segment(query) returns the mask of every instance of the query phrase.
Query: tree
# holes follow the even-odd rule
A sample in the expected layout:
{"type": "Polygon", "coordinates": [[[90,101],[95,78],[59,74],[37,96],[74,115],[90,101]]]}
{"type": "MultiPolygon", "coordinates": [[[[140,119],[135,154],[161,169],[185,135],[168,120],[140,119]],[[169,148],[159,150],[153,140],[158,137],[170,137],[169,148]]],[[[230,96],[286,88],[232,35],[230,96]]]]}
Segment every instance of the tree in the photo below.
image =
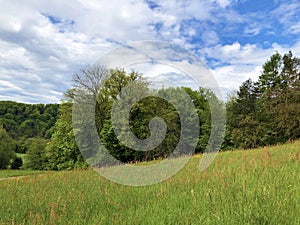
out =
{"type": "Polygon", "coordinates": [[[48,142],[49,141],[43,138],[30,138],[25,141],[25,145],[27,150],[26,154],[27,162],[25,166],[27,168],[29,168],[35,170],[41,170],[45,168],[47,161],[46,162],[45,150],[48,142]]]}
{"type": "Polygon", "coordinates": [[[5,129],[1,126],[0,127],[0,169],[6,169],[12,159],[14,159],[15,155],[14,148],[15,150],[15,145],[14,141],[7,133],[5,129]]]}
{"type": "Polygon", "coordinates": [[[263,65],[263,71],[259,78],[258,84],[260,92],[263,93],[268,93],[269,90],[281,84],[282,61],[282,56],[277,52],[271,56],[269,60],[263,65]]]}
{"type": "Polygon", "coordinates": [[[102,128],[104,121],[110,118],[112,106],[114,101],[116,100],[122,89],[124,87],[131,83],[135,82],[135,85],[141,85],[141,88],[148,86],[148,82],[142,77],[142,75],[132,70],[129,74],[126,74],[125,70],[121,69],[110,69],[108,72],[107,77],[103,80],[103,84],[98,91],[98,95],[96,103],[96,123],[98,131],[100,132],[102,128]]]}
{"type": "Polygon", "coordinates": [[[127,77],[125,70],[115,69],[107,70],[103,67],[99,65],[91,65],[81,70],[80,73],[74,75],[73,81],[75,86],[64,94],[68,101],[68,102],[61,105],[60,112],[60,116],[55,126],[55,130],[50,143],[47,147],[47,156],[49,161],[50,169],[59,169],[72,168],[77,164],[83,164],[84,161],[81,152],[88,160],[92,160],[98,152],[98,149],[90,147],[95,145],[91,143],[97,142],[97,138],[92,134],[90,129],[95,122],[99,135],[104,127],[105,120],[110,118],[110,114],[113,102],[113,100],[117,98],[118,92],[122,86],[140,77],[140,75],[132,71],[127,77]],[[72,107],[75,102],[76,111],[81,115],[76,119],[75,134],[74,134],[72,124],[72,107]],[[90,118],[85,118],[84,113],[90,106],[94,107],[91,112],[95,121],[91,121],[90,118]],[[81,145],[80,152],[76,144],[75,137],[76,136],[81,145]]]}
{"type": "MultiPolygon", "coordinates": [[[[112,126],[111,115],[112,109],[114,102],[121,102],[120,99],[122,99],[122,104],[130,104],[131,99],[124,99],[121,93],[122,88],[123,88],[130,84],[134,84],[135,87],[139,86],[140,89],[138,91],[134,90],[126,90],[129,91],[135,91],[135,96],[140,95],[142,90],[148,91],[147,87],[148,83],[138,72],[132,71],[128,74],[122,69],[110,69],[107,77],[104,81],[99,91],[96,106],[96,124],[99,135],[102,142],[109,151],[111,155],[120,160],[124,162],[136,160],[142,156],[138,157],[138,155],[143,155],[143,153],[138,151],[137,152],[127,147],[123,144],[119,142],[117,137],[112,126]]],[[[119,111],[120,117],[127,112],[123,112],[119,111]]],[[[123,132],[127,133],[127,127],[123,132]]]]}
{"type": "MultiPolygon", "coordinates": [[[[79,73],[75,73],[73,77],[73,85],[75,89],[84,92],[84,94],[88,94],[91,95],[94,101],[97,101],[99,91],[102,85],[101,85],[103,81],[106,77],[108,71],[104,66],[96,64],[92,65],[87,65],[85,68],[81,69],[79,73]]],[[[66,93],[67,98],[75,100],[75,98],[81,96],[78,96],[78,91],[76,97],[73,92],[71,91],[66,93]]]]}
{"type": "Polygon", "coordinates": [[[196,147],[195,152],[198,153],[204,152],[209,140],[211,129],[211,116],[209,103],[207,99],[206,90],[202,88],[199,88],[199,91],[190,89],[192,88],[183,87],[183,90],[189,95],[195,106],[197,110],[197,113],[199,118],[200,128],[199,132],[200,134],[198,142],[196,147]]]}
{"type": "Polygon", "coordinates": [[[73,131],[72,122],[72,103],[68,102],[65,102],[60,105],[59,110],[59,117],[55,125],[54,132],[50,141],[46,148],[45,152],[45,156],[47,163],[45,167],[51,170],[57,170],[72,169],[76,167],[81,167],[85,165],[84,160],[77,146],[74,135],[73,131]]]}
{"type": "Polygon", "coordinates": [[[228,123],[227,128],[233,142],[235,147],[248,148],[254,148],[259,146],[261,136],[259,135],[261,132],[257,115],[257,96],[256,89],[255,85],[251,79],[247,79],[240,87],[237,93],[236,97],[232,98],[227,104],[227,119],[228,123]]]}
{"type": "Polygon", "coordinates": [[[260,91],[260,99],[259,101],[261,110],[261,114],[266,126],[266,130],[269,135],[267,140],[267,144],[273,144],[295,139],[300,137],[299,126],[299,112],[300,114],[299,100],[300,94],[299,90],[300,59],[293,56],[292,52],[290,52],[281,56],[277,53],[273,55],[267,63],[263,66],[264,70],[258,81],[258,88],[260,91]],[[267,88],[263,85],[265,83],[273,84],[267,88]],[[268,74],[273,74],[273,76],[265,76],[268,74]],[[273,73],[267,73],[267,71],[273,71],[273,73]]]}

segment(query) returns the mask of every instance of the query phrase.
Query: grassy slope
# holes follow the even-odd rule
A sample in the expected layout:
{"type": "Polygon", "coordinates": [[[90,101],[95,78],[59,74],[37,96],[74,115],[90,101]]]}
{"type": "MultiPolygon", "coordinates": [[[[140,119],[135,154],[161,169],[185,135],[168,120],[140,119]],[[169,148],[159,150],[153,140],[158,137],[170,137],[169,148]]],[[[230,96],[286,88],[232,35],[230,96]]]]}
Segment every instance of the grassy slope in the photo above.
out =
{"type": "Polygon", "coordinates": [[[92,171],[81,171],[63,172],[35,175],[21,179],[0,181],[0,224],[118,224],[291,224],[300,224],[300,142],[296,142],[292,144],[249,151],[241,151],[220,153],[212,165],[204,172],[198,171],[199,157],[193,157],[183,170],[171,178],[159,184],[143,187],[131,187],[119,185],[104,179],[92,171]]]}

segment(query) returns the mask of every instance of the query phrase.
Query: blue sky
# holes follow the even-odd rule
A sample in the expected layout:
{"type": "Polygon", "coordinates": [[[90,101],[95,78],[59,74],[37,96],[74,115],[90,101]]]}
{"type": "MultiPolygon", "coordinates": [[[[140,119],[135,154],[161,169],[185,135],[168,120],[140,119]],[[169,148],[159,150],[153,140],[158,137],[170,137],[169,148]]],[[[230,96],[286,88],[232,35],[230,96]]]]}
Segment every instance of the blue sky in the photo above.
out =
{"type": "Polygon", "coordinates": [[[11,100],[32,103],[45,103],[60,102],[62,95],[71,85],[72,75],[85,65],[93,63],[100,57],[121,45],[136,41],[147,40],[161,40],[175,43],[197,55],[207,66],[215,78],[221,90],[225,94],[237,89],[242,82],[249,78],[256,80],[260,74],[262,65],[271,55],[277,51],[282,54],[292,50],[295,56],[300,56],[300,1],[262,0],[189,0],[183,1],[169,0],[122,0],[76,0],[72,1],[62,0],[41,1],[37,0],[0,0],[1,7],[0,12],[0,100],[11,100]]]}

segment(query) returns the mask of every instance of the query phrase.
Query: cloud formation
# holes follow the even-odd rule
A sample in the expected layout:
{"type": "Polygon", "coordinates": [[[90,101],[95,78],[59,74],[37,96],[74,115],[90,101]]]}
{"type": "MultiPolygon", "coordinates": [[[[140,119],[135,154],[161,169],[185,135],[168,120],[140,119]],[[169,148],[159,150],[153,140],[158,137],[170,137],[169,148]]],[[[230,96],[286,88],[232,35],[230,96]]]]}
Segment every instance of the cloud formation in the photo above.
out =
{"type": "Polygon", "coordinates": [[[294,0],[288,3],[284,1],[267,1],[259,7],[258,0],[205,0],[201,1],[191,0],[186,1],[142,0],[119,1],[89,0],[64,1],[54,0],[50,2],[31,0],[22,1],[14,0],[7,1],[1,0],[0,17],[0,100],[10,100],[34,103],[41,102],[45,103],[54,102],[59,102],[62,97],[62,93],[71,87],[72,74],[76,72],[85,65],[93,63],[104,54],[119,46],[130,42],[144,40],[163,40],[178,44],[199,56],[211,70],[224,92],[236,89],[247,78],[257,79],[262,65],[276,50],[282,53],[292,50],[296,55],[300,55],[299,25],[300,6],[299,2],[294,0]]]}

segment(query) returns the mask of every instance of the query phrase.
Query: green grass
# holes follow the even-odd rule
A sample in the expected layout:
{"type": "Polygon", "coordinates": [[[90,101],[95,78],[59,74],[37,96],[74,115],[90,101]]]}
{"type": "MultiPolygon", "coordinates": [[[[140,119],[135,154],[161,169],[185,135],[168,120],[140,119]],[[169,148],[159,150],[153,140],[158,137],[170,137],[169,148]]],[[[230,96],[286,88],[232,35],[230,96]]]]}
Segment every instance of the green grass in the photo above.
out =
{"type": "Polygon", "coordinates": [[[11,177],[24,176],[36,174],[44,173],[44,171],[26,170],[12,170],[8,169],[10,170],[0,170],[0,178],[6,178],[11,177]]]}
{"type": "Polygon", "coordinates": [[[198,169],[200,157],[196,156],[177,174],[164,182],[150,186],[140,187],[132,187],[120,185],[107,180],[90,170],[39,174],[20,179],[1,181],[0,186],[0,224],[118,224],[244,224],[279,224],[300,225],[300,141],[290,144],[249,151],[221,152],[210,167],[202,173],[198,169]]]}

